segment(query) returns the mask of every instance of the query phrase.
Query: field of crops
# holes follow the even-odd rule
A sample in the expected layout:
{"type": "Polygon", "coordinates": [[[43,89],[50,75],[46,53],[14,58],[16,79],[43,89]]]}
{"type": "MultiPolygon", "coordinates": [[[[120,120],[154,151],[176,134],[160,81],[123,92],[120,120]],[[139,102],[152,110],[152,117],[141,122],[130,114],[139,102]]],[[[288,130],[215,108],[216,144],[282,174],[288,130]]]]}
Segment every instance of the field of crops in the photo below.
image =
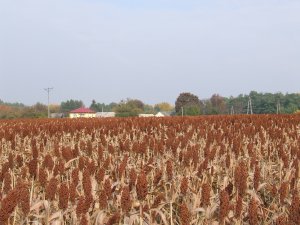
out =
{"type": "Polygon", "coordinates": [[[0,224],[116,224],[145,225],[166,224],[170,225],[207,224],[262,224],[295,225],[300,223],[300,186],[299,177],[300,147],[300,115],[281,116],[274,115],[244,116],[225,116],[111,119],[6,120],[0,121],[0,224]]]}

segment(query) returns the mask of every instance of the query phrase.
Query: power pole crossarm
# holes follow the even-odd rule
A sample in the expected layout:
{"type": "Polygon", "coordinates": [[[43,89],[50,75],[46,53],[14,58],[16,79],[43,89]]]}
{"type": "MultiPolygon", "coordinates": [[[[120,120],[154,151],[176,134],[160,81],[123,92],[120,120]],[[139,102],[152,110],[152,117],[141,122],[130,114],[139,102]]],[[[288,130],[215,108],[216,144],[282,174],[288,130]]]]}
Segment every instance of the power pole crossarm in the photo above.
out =
{"type": "Polygon", "coordinates": [[[53,90],[53,87],[49,88],[45,88],[43,89],[47,92],[48,98],[48,118],[50,118],[50,91],[53,90]]]}

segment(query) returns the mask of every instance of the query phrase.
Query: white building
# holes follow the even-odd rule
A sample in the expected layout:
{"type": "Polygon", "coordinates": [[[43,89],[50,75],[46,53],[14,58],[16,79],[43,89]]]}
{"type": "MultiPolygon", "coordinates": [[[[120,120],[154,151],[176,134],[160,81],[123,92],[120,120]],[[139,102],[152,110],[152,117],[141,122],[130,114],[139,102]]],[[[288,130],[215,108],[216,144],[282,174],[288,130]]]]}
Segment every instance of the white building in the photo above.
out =
{"type": "Polygon", "coordinates": [[[73,110],[69,113],[69,117],[72,118],[92,118],[96,117],[96,112],[88,108],[80,107],[82,108],[80,108],[73,110]]]}
{"type": "Polygon", "coordinates": [[[97,112],[96,115],[97,118],[104,118],[115,117],[115,114],[117,113],[113,112],[97,112]]]}
{"type": "Polygon", "coordinates": [[[158,112],[155,116],[156,117],[164,117],[165,116],[162,112],[158,112]]]}
{"type": "Polygon", "coordinates": [[[137,116],[142,117],[154,117],[156,115],[152,114],[140,114],[137,116]]]}

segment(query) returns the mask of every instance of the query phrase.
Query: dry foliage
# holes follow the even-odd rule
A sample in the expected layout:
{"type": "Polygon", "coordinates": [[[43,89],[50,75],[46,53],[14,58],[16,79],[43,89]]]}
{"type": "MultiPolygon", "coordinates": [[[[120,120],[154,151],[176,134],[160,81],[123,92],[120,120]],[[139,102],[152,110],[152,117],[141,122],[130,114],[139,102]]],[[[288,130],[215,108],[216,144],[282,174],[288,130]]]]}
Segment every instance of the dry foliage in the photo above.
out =
{"type": "Polygon", "coordinates": [[[300,115],[285,116],[281,115],[242,116],[217,116],[195,117],[102,119],[14,120],[0,122],[0,224],[144,224],[252,224],[299,224],[300,218],[299,172],[300,148],[300,115]]]}

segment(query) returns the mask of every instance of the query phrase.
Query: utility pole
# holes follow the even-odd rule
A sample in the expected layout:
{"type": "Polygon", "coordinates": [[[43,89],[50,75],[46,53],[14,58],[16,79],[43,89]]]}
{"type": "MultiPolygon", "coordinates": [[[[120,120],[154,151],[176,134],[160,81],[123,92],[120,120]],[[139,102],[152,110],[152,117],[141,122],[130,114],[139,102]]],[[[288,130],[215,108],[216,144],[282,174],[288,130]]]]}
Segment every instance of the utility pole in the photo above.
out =
{"type": "Polygon", "coordinates": [[[280,101],[278,101],[277,104],[277,114],[280,114],[281,112],[281,108],[280,101]]]}
{"type": "Polygon", "coordinates": [[[252,115],[253,114],[252,101],[250,95],[249,97],[247,109],[247,114],[251,114],[252,115]]]}
{"type": "Polygon", "coordinates": [[[49,88],[45,88],[43,89],[47,92],[48,98],[48,118],[50,118],[50,104],[49,106],[50,102],[49,104],[50,96],[50,91],[53,90],[53,87],[49,88]]]}
{"type": "Polygon", "coordinates": [[[236,114],[234,112],[234,108],[235,107],[231,106],[231,110],[230,114],[232,115],[236,114]]]}

